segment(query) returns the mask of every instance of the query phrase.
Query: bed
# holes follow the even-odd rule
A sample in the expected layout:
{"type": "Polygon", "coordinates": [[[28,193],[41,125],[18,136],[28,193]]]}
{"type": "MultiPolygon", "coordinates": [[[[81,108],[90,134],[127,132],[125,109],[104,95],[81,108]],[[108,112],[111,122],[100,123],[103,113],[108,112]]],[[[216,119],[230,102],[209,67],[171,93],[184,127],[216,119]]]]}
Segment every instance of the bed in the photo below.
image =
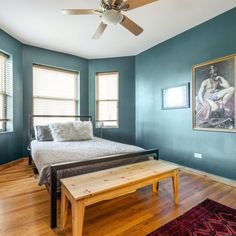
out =
{"type": "Polygon", "coordinates": [[[91,140],[84,141],[58,142],[51,141],[41,142],[33,139],[32,130],[33,119],[36,117],[44,117],[51,118],[55,117],[68,118],[74,117],[72,118],[83,120],[92,120],[92,116],[30,116],[30,132],[29,134],[31,139],[30,146],[30,155],[39,174],[39,185],[46,185],[47,188],[50,195],[51,215],[51,228],[57,227],[57,197],[60,196],[60,179],[62,178],[74,176],[105,169],[135,163],[149,159],[153,156],[158,160],[158,149],[149,150],[145,150],[139,147],[111,141],[95,137],[91,140]]]}

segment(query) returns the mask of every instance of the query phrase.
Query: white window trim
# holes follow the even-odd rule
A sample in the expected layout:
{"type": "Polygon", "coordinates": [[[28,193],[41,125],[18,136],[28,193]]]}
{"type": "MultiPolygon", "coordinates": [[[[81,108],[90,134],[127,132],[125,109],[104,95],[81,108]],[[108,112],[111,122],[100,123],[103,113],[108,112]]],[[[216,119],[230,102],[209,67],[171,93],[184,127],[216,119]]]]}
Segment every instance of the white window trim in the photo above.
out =
{"type": "Polygon", "coordinates": [[[119,123],[120,125],[119,118],[119,99],[120,101],[119,94],[119,79],[120,77],[119,72],[115,71],[112,71],[108,72],[97,72],[95,78],[95,98],[96,102],[95,107],[95,115],[96,119],[95,124],[96,124],[96,128],[101,128],[99,125],[99,122],[117,122],[117,125],[115,126],[102,126],[102,128],[109,129],[118,128],[119,128],[119,123]],[[118,96],[118,98],[116,99],[105,99],[107,100],[101,99],[102,100],[97,99],[98,88],[97,83],[100,74],[101,75],[109,75],[111,74],[117,74],[118,76],[117,82],[117,86],[118,92],[117,90],[118,96]],[[117,102],[117,120],[98,120],[97,118],[99,113],[98,108],[99,107],[98,104],[100,102],[105,102],[103,101],[107,102],[106,101],[110,102],[109,101],[117,102]]]}
{"type": "MultiPolygon", "coordinates": [[[[80,92],[80,72],[78,71],[61,68],[56,67],[52,66],[45,65],[39,64],[33,64],[32,67],[32,72],[34,67],[41,67],[46,69],[47,68],[49,69],[62,71],[67,72],[77,73],[77,76],[75,88],[75,99],[60,98],[43,96],[34,96],[34,94],[32,94],[32,114],[35,115],[45,115],[43,114],[34,114],[34,99],[41,99],[57,101],[74,101],[75,103],[75,114],[70,114],[72,115],[76,115],[76,116],[80,114],[80,100],[79,96],[80,92]]],[[[33,92],[34,84],[34,79],[32,75],[32,85],[33,85],[32,90],[33,92]]],[[[45,116],[47,115],[46,113],[45,116]]],[[[60,116],[59,114],[58,116],[60,116]]]]}
{"type": "MultiPolygon", "coordinates": [[[[0,95],[3,97],[3,101],[2,114],[5,114],[5,117],[0,118],[0,122],[2,122],[3,129],[0,129],[0,133],[4,133],[8,132],[7,129],[7,122],[11,121],[10,120],[7,116],[8,116],[8,102],[7,104],[8,98],[13,98],[11,97],[13,96],[8,93],[6,88],[2,91],[0,91],[0,95]],[[4,112],[4,106],[6,110],[4,112]]],[[[8,63],[12,63],[11,56],[8,54],[1,51],[0,50],[0,55],[1,55],[6,58],[5,71],[5,80],[9,79],[10,81],[12,78],[12,65],[10,64],[9,67],[10,67],[9,69],[10,71],[7,70],[7,63],[8,63]],[[9,77],[8,79],[7,73],[9,73],[9,77]]],[[[7,83],[7,81],[4,82],[7,83]]]]}

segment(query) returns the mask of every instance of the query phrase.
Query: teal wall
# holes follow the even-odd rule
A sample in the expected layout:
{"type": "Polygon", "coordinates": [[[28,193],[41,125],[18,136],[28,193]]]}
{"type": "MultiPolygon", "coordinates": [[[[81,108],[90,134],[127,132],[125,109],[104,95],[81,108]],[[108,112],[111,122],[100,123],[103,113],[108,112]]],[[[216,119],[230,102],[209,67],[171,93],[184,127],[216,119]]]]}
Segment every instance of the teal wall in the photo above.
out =
{"type": "Polygon", "coordinates": [[[28,118],[29,114],[32,114],[32,64],[39,64],[68,69],[69,70],[74,70],[80,72],[80,115],[88,115],[88,60],[79,57],[39,48],[26,45],[23,45],[23,73],[24,81],[23,85],[24,93],[23,99],[24,103],[23,111],[24,117],[24,154],[26,145],[27,147],[28,125],[28,118]]]}
{"type": "Polygon", "coordinates": [[[161,89],[169,86],[173,86],[191,81],[191,67],[196,64],[216,58],[231,54],[236,53],[236,7],[234,9],[205,23],[152,48],[144,52],[136,57],[136,144],[148,148],[158,147],[160,150],[160,155],[163,159],[218,175],[236,179],[236,133],[197,131],[192,131],[192,113],[191,109],[166,110],[161,110],[161,89]],[[195,159],[192,154],[195,152],[203,154],[203,159],[195,159]]]}
{"type": "Polygon", "coordinates": [[[22,65],[22,47],[21,43],[16,40],[12,37],[0,29],[0,50],[4,51],[12,56],[13,64],[13,91],[14,95],[13,100],[13,111],[14,115],[13,122],[13,131],[5,133],[0,133],[0,164],[17,159],[22,157],[22,147],[23,141],[22,143],[23,123],[23,88],[22,65]]]}
{"type": "MultiPolygon", "coordinates": [[[[122,57],[120,58],[101,59],[93,60],[89,60],[89,111],[95,119],[95,76],[97,72],[110,72],[115,71],[119,72],[119,128],[103,129],[103,138],[105,138],[125,143],[134,144],[135,142],[135,57],[122,57]]],[[[95,132],[99,137],[100,134],[100,129],[96,129],[95,132]]]]}

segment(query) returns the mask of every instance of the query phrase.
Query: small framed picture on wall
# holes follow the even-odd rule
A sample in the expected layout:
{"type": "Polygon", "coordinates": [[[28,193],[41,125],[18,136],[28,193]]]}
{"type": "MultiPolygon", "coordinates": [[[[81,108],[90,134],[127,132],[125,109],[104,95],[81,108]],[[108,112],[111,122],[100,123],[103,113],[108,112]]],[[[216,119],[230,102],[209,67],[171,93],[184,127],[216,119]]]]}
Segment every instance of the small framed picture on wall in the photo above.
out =
{"type": "Polygon", "coordinates": [[[162,90],[162,109],[175,109],[188,108],[190,107],[189,90],[190,85],[191,84],[188,83],[184,84],[176,86],[163,89],[162,90]]]}
{"type": "Polygon", "coordinates": [[[193,129],[198,130],[218,131],[229,132],[236,132],[235,118],[236,116],[235,112],[236,104],[235,88],[236,82],[236,54],[203,63],[195,66],[193,66],[193,80],[192,84],[193,104],[192,108],[193,110],[193,129]]]}

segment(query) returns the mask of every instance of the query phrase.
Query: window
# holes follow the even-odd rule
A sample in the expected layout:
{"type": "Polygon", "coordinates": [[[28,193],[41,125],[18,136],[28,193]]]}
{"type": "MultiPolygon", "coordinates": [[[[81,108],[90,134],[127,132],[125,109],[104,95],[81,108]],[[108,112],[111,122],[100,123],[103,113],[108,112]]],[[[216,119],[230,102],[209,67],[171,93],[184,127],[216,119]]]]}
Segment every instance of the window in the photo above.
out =
{"type": "Polygon", "coordinates": [[[13,112],[12,111],[12,85],[11,66],[11,58],[7,55],[3,53],[0,52],[0,132],[4,132],[8,130],[7,124],[8,125],[13,112]]]}
{"type": "MultiPolygon", "coordinates": [[[[45,66],[37,65],[33,65],[33,115],[78,115],[79,107],[79,73],[77,72],[54,68],[45,66]]],[[[62,119],[58,118],[34,118],[34,124],[46,124],[46,123],[62,121],[62,119]]],[[[66,119],[66,121],[72,120],[74,119],[66,119]]]]}
{"type": "Polygon", "coordinates": [[[116,128],[119,126],[118,121],[118,117],[119,95],[119,76],[118,72],[112,72],[108,73],[97,73],[96,78],[96,126],[98,127],[102,126],[100,125],[101,123],[103,127],[112,128],[116,128]]]}

